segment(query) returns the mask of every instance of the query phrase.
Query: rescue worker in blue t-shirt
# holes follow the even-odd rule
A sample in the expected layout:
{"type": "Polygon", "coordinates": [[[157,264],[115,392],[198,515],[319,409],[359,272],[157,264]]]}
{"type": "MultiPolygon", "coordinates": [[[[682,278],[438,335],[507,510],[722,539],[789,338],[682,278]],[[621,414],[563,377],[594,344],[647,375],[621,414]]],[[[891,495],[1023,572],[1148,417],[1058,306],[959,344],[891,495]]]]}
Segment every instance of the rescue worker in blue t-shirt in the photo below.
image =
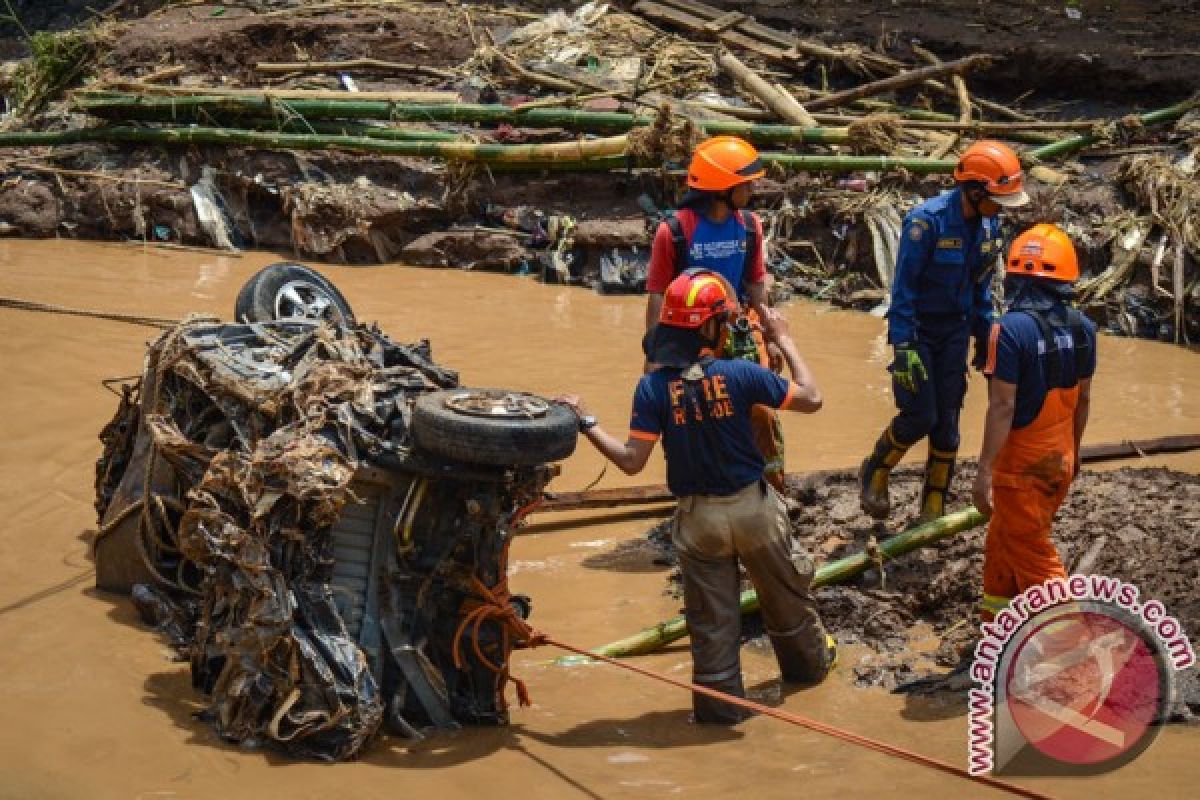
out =
{"type": "Polygon", "coordinates": [[[984,374],[989,376],[989,403],[977,476],[971,493],[977,509],[991,516],[986,539],[981,616],[986,622],[1004,609],[1012,598],[1031,587],[1067,575],[1051,537],[1052,521],[1078,471],[1080,443],[1088,420],[1092,377],[1096,369],[1097,341],[1095,325],[1069,304],[1073,283],[1080,276],[1076,253],[1067,233],[1052,224],[1039,224],[1017,237],[1008,256],[1006,282],[1007,311],[991,331],[984,374]]]}
{"type": "MultiPolygon", "coordinates": [[[[600,427],[575,394],[557,398],[576,410],[585,436],[602,454],[629,475],[641,471],[660,437],[667,462],[668,485],[678,501],[672,536],[680,559],[695,683],[738,697],[745,696],[740,667],[739,560],[757,591],[763,618],[785,682],[818,683],[830,671],[836,651],[822,624],[810,588],[813,572],[812,560],[795,548],[784,500],[763,478],[764,458],[755,445],[750,422],[751,407],[760,404],[783,410],[815,413],[822,405],[819,389],[789,335],[786,320],[774,317],[771,330],[793,377],[792,382],[758,364],[741,359],[716,359],[712,355],[738,309],[734,290],[716,271],[692,268],[674,279],[665,291],[658,324],[647,337],[648,356],[660,367],[642,376],[635,391],[629,435],[624,443],[600,427]]],[[[693,694],[694,718],[701,723],[734,724],[746,716],[735,706],[703,695],[693,694]]]]}
{"type": "Polygon", "coordinates": [[[983,139],[966,148],[954,171],[957,187],[917,206],[905,218],[892,288],[888,340],[895,350],[891,368],[894,400],[899,411],[861,467],[859,475],[861,506],[868,515],[884,520],[890,512],[889,474],[908,450],[922,438],[928,437],[929,447],[918,520],[922,523],[942,516],[959,445],[959,416],[967,385],[967,358],[971,336],[976,337],[975,367],[982,366],[986,338],[992,321],[991,270],[1003,247],[997,216],[1001,207],[1014,207],[1027,203],[1020,163],[1014,152],[1002,143],[983,139]]]}

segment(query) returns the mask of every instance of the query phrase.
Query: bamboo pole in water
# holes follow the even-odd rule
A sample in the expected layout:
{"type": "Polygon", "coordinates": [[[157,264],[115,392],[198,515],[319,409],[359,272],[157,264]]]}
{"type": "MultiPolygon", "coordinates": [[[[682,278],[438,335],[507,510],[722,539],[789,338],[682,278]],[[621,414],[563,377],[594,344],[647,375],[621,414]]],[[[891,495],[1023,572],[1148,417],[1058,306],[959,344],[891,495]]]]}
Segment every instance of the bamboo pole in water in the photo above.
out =
{"type": "MultiPolygon", "coordinates": [[[[890,560],[981,525],[986,521],[985,517],[972,506],[928,523],[917,526],[887,539],[878,545],[879,560],[865,552],[860,552],[825,565],[816,571],[812,584],[813,589],[845,582],[883,561],[890,560]]],[[[648,653],[687,636],[688,631],[685,617],[680,615],[645,629],[633,635],[594,649],[594,653],[615,658],[648,653]]],[[[741,593],[740,602],[742,613],[748,613],[758,609],[758,595],[753,589],[741,593]]],[[[556,664],[585,663],[587,657],[573,656],[557,659],[556,664]]]]}

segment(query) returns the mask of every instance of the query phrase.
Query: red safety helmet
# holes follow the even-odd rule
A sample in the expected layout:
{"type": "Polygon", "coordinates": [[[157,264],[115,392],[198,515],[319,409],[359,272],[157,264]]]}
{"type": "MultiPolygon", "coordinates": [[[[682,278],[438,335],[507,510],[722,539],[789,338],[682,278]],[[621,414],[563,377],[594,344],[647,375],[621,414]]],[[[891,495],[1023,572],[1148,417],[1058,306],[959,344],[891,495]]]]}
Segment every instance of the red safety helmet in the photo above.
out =
{"type": "Polygon", "coordinates": [[[1007,275],[1012,276],[1028,276],[1066,282],[1073,282],[1079,279],[1079,268],[1076,251],[1067,233],[1055,225],[1041,222],[1019,235],[1011,245],[1008,256],[1007,275]]]}
{"type": "Polygon", "coordinates": [[[659,319],[660,324],[678,328],[698,329],[707,321],[717,315],[735,312],[737,308],[736,294],[726,279],[718,273],[707,269],[696,268],[687,270],[672,280],[665,292],[659,319]]]}
{"type": "Polygon", "coordinates": [[[1003,143],[993,140],[980,140],[969,146],[961,156],[954,171],[954,179],[960,183],[971,181],[982,183],[991,200],[1004,207],[1016,207],[1029,203],[1029,198],[1023,187],[1023,174],[1019,158],[1013,150],[1003,143]]]}
{"type": "Polygon", "coordinates": [[[755,148],[744,140],[733,136],[717,136],[703,142],[696,147],[688,171],[687,184],[690,188],[705,191],[724,191],[761,177],[765,174],[765,169],[755,148]]]}

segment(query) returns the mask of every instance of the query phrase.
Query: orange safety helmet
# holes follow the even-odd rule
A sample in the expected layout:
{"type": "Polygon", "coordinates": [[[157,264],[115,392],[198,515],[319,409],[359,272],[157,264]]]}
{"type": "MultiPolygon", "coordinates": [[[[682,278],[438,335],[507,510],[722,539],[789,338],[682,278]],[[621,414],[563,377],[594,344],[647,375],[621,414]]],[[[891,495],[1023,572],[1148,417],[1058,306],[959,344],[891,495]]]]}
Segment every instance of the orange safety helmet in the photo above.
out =
{"type": "Polygon", "coordinates": [[[736,294],[726,279],[718,273],[708,269],[696,268],[684,271],[671,282],[666,289],[660,313],[659,322],[665,325],[678,328],[698,329],[708,320],[720,314],[737,311],[736,294]]]}
{"type": "Polygon", "coordinates": [[[756,148],[744,140],[733,136],[717,136],[703,142],[696,147],[688,169],[687,185],[693,189],[705,191],[724,191],[761,177],[766,173],[756,148]]]}
{"type": "Polygon", "coordinates": [[[1026,204],[1030,200],[1023,188],[1023,174],[1019,158],[1013,150],[1003,143],[993,140],[980,140],[969,146],[961,156],[954,171],[954,177],[957,182],[977,181],[983,184],[991,200],[1003,207],[1014,207],[1026,204]]]}
{"type": "Polygon", "coordinates": [[[1017,237],[1011,245],[1008,256],[1007,275],[1012,276],[1029,276],[1065,282],[1075,282],[1079,277],[1079,267],[1075,249],[1067,233],[1056,225],[1045,223],[1039,223],[1017,237]]]}

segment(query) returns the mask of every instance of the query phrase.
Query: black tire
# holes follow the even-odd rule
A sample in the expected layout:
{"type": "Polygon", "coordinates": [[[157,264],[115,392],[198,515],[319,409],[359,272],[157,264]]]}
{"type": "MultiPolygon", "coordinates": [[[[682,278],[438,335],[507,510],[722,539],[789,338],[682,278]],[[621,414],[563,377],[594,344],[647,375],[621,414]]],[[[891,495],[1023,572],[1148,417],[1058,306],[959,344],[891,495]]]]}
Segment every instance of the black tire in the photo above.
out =
{"type": "Polygon", "coordinates": [[[279,262],[267,266],[249,279],[238,294],[235,304],[235,320],[239,322],[261,323],[291,318],[312,319],[327,319],[336,324],[353,328],[356,323],[350,306],[338,289],[325,277],[305,265],[289,262],[279,262]]]}
{"type": "Polygon", "coordinates": [[[428,393],[418,398],[413,409],[412,430],[416,444],[426,451],[456,461],[475,464],[501,466],[532,466],[565,459],[575,451],[578,434],[578,423],[575,413],[567,407],[550,403],[544,413],[532,417],[478,416],[447,406],[446,401],[467,392],[510,395],[545,403],[541,398],[518,392],[458,388],[428,393]]]}

